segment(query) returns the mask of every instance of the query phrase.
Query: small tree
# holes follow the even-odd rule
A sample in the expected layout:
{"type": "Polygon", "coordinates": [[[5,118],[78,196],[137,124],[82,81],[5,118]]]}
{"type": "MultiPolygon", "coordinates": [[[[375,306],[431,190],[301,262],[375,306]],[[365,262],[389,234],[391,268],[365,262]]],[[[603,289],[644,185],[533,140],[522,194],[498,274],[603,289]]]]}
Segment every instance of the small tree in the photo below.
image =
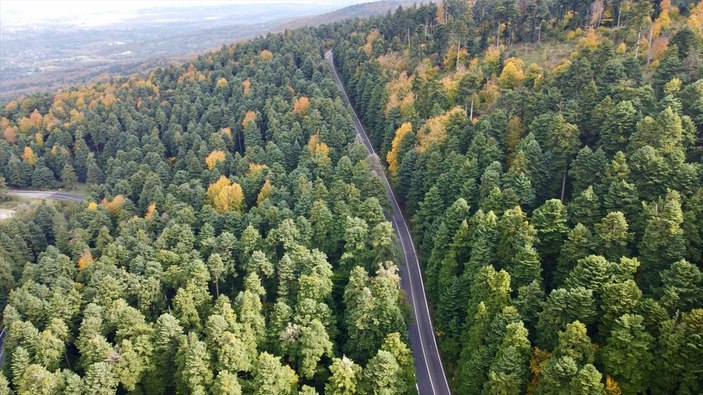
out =
{"type": "Polygon", "coordinates": [[[2,201],[8,199],[8,188],[4,177],[0,177],[0,201],[2,201]]]}

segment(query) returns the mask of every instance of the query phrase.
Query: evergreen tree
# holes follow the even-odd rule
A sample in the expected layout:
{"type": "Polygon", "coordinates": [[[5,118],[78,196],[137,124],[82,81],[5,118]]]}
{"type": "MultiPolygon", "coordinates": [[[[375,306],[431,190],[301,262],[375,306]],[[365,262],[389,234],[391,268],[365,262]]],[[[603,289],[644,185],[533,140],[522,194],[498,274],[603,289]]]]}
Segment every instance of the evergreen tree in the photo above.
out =
{"type": "Polygon", "coordinates": [[[331,375],[325,387],[325,393],[332,395],[352,395],[357,393],[361,376],[361,367],[346,357],[341,358],[343,359],[335,358],[330,366],[331,375]]]}
{"type": "Polygon", "coordinates": [[[646,292],[659,286],[658,274],[668,266],[683,258],[685,253],[685,241],[681,225],[683,218],[680,202],[680,195],[675,191],[669,191],[665,197],[657,203],[648,206],[648,219],[644,231],[643,237],[639,247],[642,266],[639,275],[638,281],[646,292]]]}
{"type": "Polygon", "coordinates": [[[61,172],[61,180],[65,188],[72,190],[77,182],[77,177],[75,173],[74,169],[71,165],[67,163],[63,168],[61,172]]]}
{"type": "Polygon", "coordinates": [[[653,366],[653,337],[645,329],[643,325],[643,317],[638,315],[626,314],[616,320],[607,342],[602,351],[603,362],[606,369],[615,378],[626,393],[639,393],[644,391],[648,386],[653,366]]]}

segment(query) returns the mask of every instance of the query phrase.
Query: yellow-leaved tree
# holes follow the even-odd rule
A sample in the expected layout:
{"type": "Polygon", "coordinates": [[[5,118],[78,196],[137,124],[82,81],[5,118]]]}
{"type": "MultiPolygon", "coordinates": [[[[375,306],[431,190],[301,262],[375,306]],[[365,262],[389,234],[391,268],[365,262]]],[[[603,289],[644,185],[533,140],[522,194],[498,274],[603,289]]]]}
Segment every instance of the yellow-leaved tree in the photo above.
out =
{"type": "Polygon", "coordinates": [[[387,154],[386,159],[388,163],[388,168],[390,172],[392,177],[396,177],[400,164],[399,151],[400,145],[404,136],[412,131],[412,124],[409,122],[405,122],[396,130],[394,139],[392,141],[392,146],[391,150],[387,154]]]}
{"type": "Polygon", "coordinates": [[[294,99],[293,106],[293,112],[301,117],[303,117],[307,111],[309,107],[309,100],[306,96],[302,96],[299,98],[294,99]]]}
{"type": "Polygon", "coordinates": [[[219,88],[223,88],[227,86],[228,85],[228,81],[224,78],[223,77],[219,79],[218,79],[216,83],[216,87],[219,88]]]}
{"type": "Polygon", "coordinates": [[[25,146],[27,147],[24,147],[23,153],[21,157],[23,161],[32,166],[36,165],[37,159],[36,155],[33,151],[30,146],[25,146]]]}
{"type": "Polygon", "coordinates": [[[701,1],[691,10],[689,16],[687,20],[687,24],[689,28],[690,28],[699,34],[703,36],[703,1],[701,1]]]}
{"type": "Polygon", "coordinates": [[[210,201],[217,212],[222,213],[233,210],[242,212],[244,205],[244,195],[242,187],[238,183],[230,181],[227,177],[221,176],[217,181],[208,187],[207,194],[208,200],[210,201]]]}
{"type": "Polygon", "coordinates": [[[507,59],[504,66],[499,78],[499,86],[504,89],[511,89],[516,87],[521,84],[525,77],[523,69],[524,67],[524,62],[518,58],[512,57],[507,59]]]}
{"type": "Polygon", "coordinates": [[[323,142],[319,138],[319,134],[316,133],[311,136],[308,143],[308,147],[313,155],[313,157],[318,156],[328,156],[330,151],[329,147],[323,142]]]}
{"type": "Polygon", "coordinates": [[[380,37],[380,32],[376,29],[374,29],[367,35],[365,44],[362,47],[367,56],[371,56],[373,53],[373,43],[376,39],[380,37]]]}
{"type": "Polygon", "coordinates": [[[249,79],[247,79],[242,82],[243,91],[243,95],[246,96],[250,91],[251,87],[251,83],[249,79]]]}
{"type": "Polygon", "coordinates": [[[506,136],[507,150],[507,159],[508,167],[512,162],[518,145],[521,139],[525,129],[521,123],[521,119],[518,115],[514,115],[509,118],[506,136]]]}
{"type": "Polygon", "coordinates": [[[16,143],[17,139],[17,129],[12,126],[8,126],[4,128],[3,134],[4,138],[9,144],[13,144],[16,143]]]}
{"type": "Polygon", "coordinates": [[[125,202],[125,197],[121,194],[116,196],[111,200],[107,200],[107,198],[103,198],[101,203],[106,210],[111,214],[117,216],[120,212],[125,202]]]}
{"type": "Polygon", "coordinates": [[[87,249],[83,251],[78,259],[77,264],[78,268],[82,270],[86,268],[91,265],[94,261],[91,251],[87,249]]]}
{"type": "Polygon", "coordinates": [[[211,170],[217,166],[217,164],[225,161],[225,152],[221,150],[214,150],[205,158],[205,162],[209,170],[211,170]]]}
{"type": "Polygon", "coordinates": [[[605,391],[607,395],[622,395],[622,390],[618,382],[609,375],[606,375],[605,391]]]}
{"type": "Polygon", "coordinates": [[[456,107],[451,110],[441,115],[429,119],[417,133],[417,151],[421,153],[425,151],[433,144],[441,144],[445,140],[447,135],[446,126],[449,119],[452,115],[459,112],[463,112],[462,108],[456,107]]]}
{"type": "Polygon", "coordinates": [[[266,179],[257,197],[257,204],[259,204],[269,197],[273,192],[273,187],[269,179],[266,179]]]}
{"type": "Polygon", "coordinates": [[[589,28],[583,38],[579,42],[579,46],[582,48],[596,49],[600,42],[598,35],[595,29],[589,28]]]}
{"type": "Polygon", "coordinates": [[[273,58],[273,54],[268,50],[262,50],[260,54],[260,58],[265,61],[269,61],[273,58]]]}
{"type": "Polygon", "coordinates": [[[250,122],[255,122],[257,117],[256,112],[252,111],[247,111],[243,120],[242,121],[242,126],[245,127],[250,122]]]}
{"type": "Polygon", "coordinates": [[[156,203],[152,203],[148,205],[144,218],[147,220],[153,220],[157,212],[156,209],[156,203]]]}

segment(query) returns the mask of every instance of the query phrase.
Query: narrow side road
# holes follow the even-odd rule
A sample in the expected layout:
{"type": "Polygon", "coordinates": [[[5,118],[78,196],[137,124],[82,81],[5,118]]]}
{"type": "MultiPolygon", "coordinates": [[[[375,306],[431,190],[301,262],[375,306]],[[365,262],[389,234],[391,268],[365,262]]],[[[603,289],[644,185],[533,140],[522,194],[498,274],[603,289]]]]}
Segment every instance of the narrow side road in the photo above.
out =
{"type": "Polygon", "coordinates": [[[7,193],[8,195],[22,198],[39,199],[50,199],[60,201],[68,201],[81,202],[83,199],[83,195],[77,193],[57,191],[47,191],[25,190],[9,190],[7,193]]]}
{"type": "MultiPolygon", "coordinates": [[[[450,390],[436,342],[430,313],[424,289],[422,275],[415,248],[408,226],[391,187],[383,171],[376,171],[384,184],[393,210],[393,214],[391,220],[399,240],[406,265],[401,265],[401,285],[405,292],[410,303],[414,320],[409,326],[409,337],[414,356],[418,391],[420,395],[451,395],[450,390]]],[[[325,52],[325,57],[332,69],[334,79],[352,113],[355,128],[362,142],[371,154],[376,155],[375,151],[355,111],[351,105],[343,84],[334,65],[332,50],[325,52]]]]}
{"type": "MultiPolygon", "coordinates": [[[[60,201],[67,201],[80,202],[84,199],[82,194],[58,191],[44,191],[22,190],[8,190],[7,195],[23,198],[38,199],[50,199],[60,201]]],[[[4,361],[4,340],[6,333],[5,328],[0,328],[0,366],[2,366],[4,361]]]]}

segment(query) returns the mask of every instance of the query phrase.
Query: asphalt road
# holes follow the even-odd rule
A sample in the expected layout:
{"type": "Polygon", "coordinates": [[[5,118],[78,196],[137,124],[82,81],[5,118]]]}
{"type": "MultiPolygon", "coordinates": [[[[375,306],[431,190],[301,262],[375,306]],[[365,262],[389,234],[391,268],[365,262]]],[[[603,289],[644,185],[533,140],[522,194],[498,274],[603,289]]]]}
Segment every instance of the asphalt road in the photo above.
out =
{"type": "Polygon", "coordinates": [[[24,190],[9,190],[8,195],[22,198],[39,199],[50,199],[60,201],[68,201],[81,202],[83,199],[83,195],[76,193],[57,191],[46,191],[24,190]]]}
{"type": "MultiPolygon", "coordinates": [[[[384,171],[377,169],[377,173],[383,182],[393,210],[391,221],[398,237],[406,265],[401,265],[401,285],[405,292],[412,309],[414,320],[409,326],[409,338],[414,356],[418,391],[420,395],[450,395],[451,393],[438,350],[430,313],[424,289],[422,275],[414,244],[406,221],[384,171]]],[[[355,128],[362,142],[371,154],[376,155],[375,151],[356,113],[351,105],[343,84],[334,65],[332,51],[327,51],[324,56],[332,68],[335,82],[343,94],[343,98],[351,110],[355,128]]]]}

